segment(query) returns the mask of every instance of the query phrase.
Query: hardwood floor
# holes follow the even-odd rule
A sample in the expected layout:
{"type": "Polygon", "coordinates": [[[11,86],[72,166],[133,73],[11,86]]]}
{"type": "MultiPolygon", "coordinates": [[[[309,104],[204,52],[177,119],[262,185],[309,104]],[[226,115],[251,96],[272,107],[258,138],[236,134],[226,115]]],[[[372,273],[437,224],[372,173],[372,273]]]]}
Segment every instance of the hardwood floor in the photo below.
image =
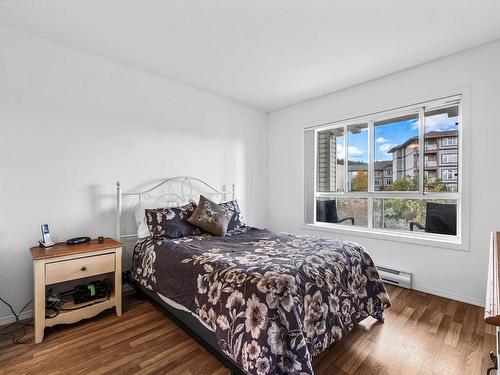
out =
{"type": "MultiPolygon", "coordinates": [[[[27,330],[28,345],[12,345],[6,337],[0,337],[0,374],[158,374],[226,374],[230,373],[220,363],[146,300],[137,298],[134,293],[124,293],[123,315],[120,319],[111,311],[101,313],[97,318],[71,325],[48,328],[43,343],[34,345],[32,328],[27,330]]],[[[387,311],[385,323],[381,324],[370,318],[357,327],[342,343],[324,353],[314,361],[317,374],[361,375],[376,374],[440,374],[467,375],[484,374],[490,363],[488,354],[495,346],[494,328],[483,323],[483,308],[419,292],[390,287],[389,292],[394,306],[387,311]]]]}

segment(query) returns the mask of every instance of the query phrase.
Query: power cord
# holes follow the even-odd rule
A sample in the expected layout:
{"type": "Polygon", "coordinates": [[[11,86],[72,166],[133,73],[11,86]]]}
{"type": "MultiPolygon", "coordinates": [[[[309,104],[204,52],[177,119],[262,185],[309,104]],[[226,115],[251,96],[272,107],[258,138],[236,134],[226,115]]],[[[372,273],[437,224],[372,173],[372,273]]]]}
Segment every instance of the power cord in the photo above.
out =
{"type": "Polygon", "coordinates": [[[26,332],[26,327],[31,326],[33,324],[20,321],[20,316],[22,313],[29,305],[33,300],[28,301],[18,313],[16,313],[11,305],[2,298],[0,296],[0,301],[7,305],[15,317],[16,321],[3,327],[3,330],[0,331],[0,335],[7,336],[12,338],[12,344],[27,344],[29,340],[25,340],[21,341],[24,336],[25,336],[26,332]],[[19,334],[15,333],[19,331],[22,330],[22,335],[17,335],[19,334]],[[12,326],[16,326],[16,327],[9,330],[12,326]]]}

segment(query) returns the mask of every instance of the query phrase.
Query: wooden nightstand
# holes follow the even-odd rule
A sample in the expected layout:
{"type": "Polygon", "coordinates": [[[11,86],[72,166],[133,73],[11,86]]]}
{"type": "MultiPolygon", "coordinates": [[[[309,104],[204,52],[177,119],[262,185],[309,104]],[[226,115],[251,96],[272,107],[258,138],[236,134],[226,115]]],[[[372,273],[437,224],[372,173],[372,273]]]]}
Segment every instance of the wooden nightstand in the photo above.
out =
{"type": "Polygon", "coordinates": [[[49,327],[59,324],[67,324],[76,322],[82,319],[93,317],[104,310],[115,307],[117,316],[121,316],[122,276],[121,257],[123,244],[111,238],[105,238],[104,242],[99,244],[96,239],[83,244],[68,246],[64,243],[59,243],[49,248],[35,247],[30,248],[33,261],[34,277],[34,315],[35,343],[40,343],[43,339],[45,327],[49,327]],[[52,318],[45,318],[45,306],[46,286],[63,282],[94,276],[103,274],[113,274],[114,283],[110,298],[106,301],[92,304],[74,310],[60,311],[58,315],[52,318]]]}

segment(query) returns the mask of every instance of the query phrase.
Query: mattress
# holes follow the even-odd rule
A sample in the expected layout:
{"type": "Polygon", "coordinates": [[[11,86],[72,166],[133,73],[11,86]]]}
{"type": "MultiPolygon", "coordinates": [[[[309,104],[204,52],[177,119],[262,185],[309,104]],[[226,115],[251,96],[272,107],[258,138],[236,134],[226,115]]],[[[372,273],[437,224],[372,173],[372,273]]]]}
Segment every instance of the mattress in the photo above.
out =
{"type": "Polygon", "coordinates": [[[199,315],[180,304],[163,295],[160,293],[156,293],[157,296],[165,303],[172,308],[180,312],[182,312],[186,313],[190,315],[196,319],[208,330],[212,332],[214,332],[213,328],[208,324],[204,321],[203,321],[199,315]]]}

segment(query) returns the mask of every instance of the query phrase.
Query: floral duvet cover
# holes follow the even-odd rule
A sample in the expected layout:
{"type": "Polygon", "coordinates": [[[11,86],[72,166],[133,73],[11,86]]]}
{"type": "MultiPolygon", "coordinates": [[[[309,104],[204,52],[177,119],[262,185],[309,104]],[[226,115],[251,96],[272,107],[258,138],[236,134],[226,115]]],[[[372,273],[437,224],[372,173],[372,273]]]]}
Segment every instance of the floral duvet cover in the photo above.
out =
{"type": "Polygon", "coordinates": [[[138,242],[134,251],[133,276],[140,284],[181,304],[196,314],[215,331],[220,349],[235,361],[246,372],[252,374],[313,374],[312,359],[331,345],[337,343],[359,322],[369,316],[382,321],[384,309],[390,307],[390,300],[369,254],[357,243],[332,239],[278,233],[245,226],[222,237],[201,235],[172,239],[149,239],[138,242]]]}

